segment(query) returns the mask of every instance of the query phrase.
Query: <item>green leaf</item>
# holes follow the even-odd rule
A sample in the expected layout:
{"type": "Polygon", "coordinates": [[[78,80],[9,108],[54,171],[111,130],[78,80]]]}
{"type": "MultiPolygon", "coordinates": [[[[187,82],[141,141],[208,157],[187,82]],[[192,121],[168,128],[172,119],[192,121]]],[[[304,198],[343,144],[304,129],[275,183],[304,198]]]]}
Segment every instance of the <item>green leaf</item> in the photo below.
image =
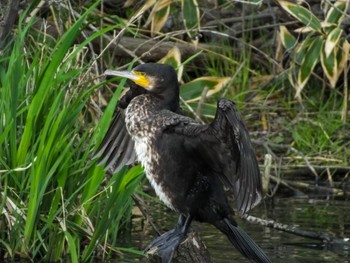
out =
{"type": "Polygon", "coordinates": [[[69,251],[71,258],[71,262],[73,263],[77,263],[79,262],[78,258],[77,249],[75,243],[75,241],[71,234],[67,231],[64,231],[65,236],[68,244],[69,251]]]}
{"type": "Polygon", "coordinates": [[[223,89],[229,82],[232,79],[229,77],[201,77],[180,86],[180,94],[182,98],[188,102],[191,102],[200,100],[204,90],[207,89],[207,93],[205,94],[206,98],[207,98],[217,93],[223,89]]]}
{"type": "Polygon", "coordinates": [[[286,70],[287,72],[288,79],[291,85],[291,86],[296,87],[297,77],[298,79],[298,74],[300,67],[299,65],[294,63],[295,62],[291,62],[291,63],[290,67],[286,70]]]}
{"type": "Polygon", "coordinates": [[[279,35],[282,43],[286,50],[290,50],[296,46],[297,42],[296,38],[289,32],[285,26],[280,26],[280,28],[279,35]]]}
{"type": "Polygon", "coordinates": [[[3,127],[0,127],[1,128],[0,131],[1,131],[0,136],[0,145],[2,145],[2,144],[5,140],[6,139],[8,134],[11,130],[13,124],[13,120],[10,120],[8,124],[4,127],[6,128],[2,130],[3,127]]]}
{"type": "Polygon", "coordinates": [[[345,12],[346,12],[348,8],[349,2],[348,0],[337,0],[339,1],[335,2],[327,13],[325,20],[325,22],[331,23],[335,24],[340,25],[340,24],[344,18],[345,12]]]}
{"type": "MultiPolygon", "coordinates": [[[[14,256],[14,254],[10,244],[1,239],[0,238],[0,243],[2,246],[2,250],[7,253],[9,257],[13,258],[14,256]]],[[[4,210],[3,214],[5,212],[4,210]]]]}
{"type": "Polygon", "coordinates": [[[125,169],[123,169],[119,172],[113,175],[110,181],[111,182],[108,188],[110,188],[108,196],[105,201],[105,205],[104,209],[109,213],[103,213],[99,219],[95,228],[92,236],[90,241],[88,245],[84,250],[82,257],[82,261],[86,262],[87,260],[93,252],[94,248],[98,245],[104,234],[111,228],[111,224],[119,223],[123,215],[126,210],[130,205],[131,200],[131,196],[137,186],[142,178],[143,173],[144,175],[143,169],[139,166],[135,166],[125,173],[125,169]],[[113,220],[111,219],[116,219],[117,221],[113,220]]]}
{"type": "Polygon", "coordinates": [[[189,105],[187,106],[191,107],[192,110],[196,112],[201,116],[205,116],[210,118],[214,118],[216,113],[216,109],[217,109],[216,105],[212,103],[204,103],[200,104],[200,109],[199,113],[197,110],[198,110],[199,103],[197,102],[191,102],[187,104],[189,105]]]}
{"type": "Polygon", "coordinates": [[[115,111],[116,106],[119,100],[120,93],[122,92],[122,88],[123,88],[126,81],[126,79],[122,79],[119,84],[116,91],[114,93],[112,98],[108,104],[106,109],[105,109],[104,113],[99,122],[91,139],[92,141],[96,141],[96,148],[101,143],[108,129],[114,113],[115,111]]]}
{"type": "Polygon", "coordinates": [[[179,81],[180,81],[182,77],[183,70],[183,66],[181,62],[181,53],[178,47],[176,46],[174,46],[174,47],[170,49],[166,55],[160,61],[159,59],[159,63],[167,64],[170,65],[176,69],[177,69],[178,82],[179,81]]]}
{"type": "MultiPolygon", "coordinates": [[[[89,8],[61,38],[56,45],[51,57],[51,59],[42,69],[39,85],[31,103],[30,103],[25,126],[17,154],[17,163],[21,164],[24,163],[27,157],[28,150],[32,141],[33,132],[45,102],[47,100],[51,86],[54,86],[56,81],[55,76],[59,67],[71,46],[81,30],[81,27],[89,13],[98,5],[99,1],[98,1],[89,8]]],[[[44,190],[47,183],[47,181],[43,181],[42,178],[50,178],[46,170],[49,158],[52,158],[52,154],[46,153],[51,147],[43,148],[41,152],[41,161],[35,163],[37,167],[32,169],[37,169],[35,173],[33,172],[31,176],[33,184],[30,190],[27,219],[24,231],[24,239],[27,245],[30,243],[35,224],[38,217],[38,209],[40,202],[39,197],[43,195],[42,191],[44,190]]],[[[51,116],[51,118],[60,107],[52,105],[51,116]]],[[[44,145],[44,136],[42,136],[43,139],[41,143],[44,145]]],[[[57,97],[55,102],[58,103],[57,97]]]]}
{"type": "Polygon", "coordinates": [[[323,31],[326,35],[330,34],[330,32],[334,30],[337,26],[334,24],[323,21],[322,20],[321,24],[323,31]]]}
{"type": "Polygon", "coordinates": [[[306,52],[309,47],[313,41],[314,38],[310,35],[308,35],[305,40],[298,45],[297,46],[293,55],[293,61],[298,65],[300,65],[302,62],[306,52]]]}
{"type": "Polygon", "coordinates": [[[321,23],[315,15],[313,14],[307,9],[299,5],[285,1],[279,0],[278,1],[282,7],[284,9],[290,14],[304,24],[305,26],[309,26],[311,28],[316,31],[321,32],[321,23]]]}
{"type": "Polygon", "coordinates": [[[331,87],[335,87],[335,83],[334,78],[335,80],[336,62],[336,57],[335,52],[336,54],[336,49],[333,49],[331,53],[327,56],[326,55],[324,49],[323,52],[321,54],[321,63],[323,70],[331,84],[331,87]]]}
{"type": "Polygon", "coordinates": [[[339,77],[343,71],[347,60],[349,57],[349,52],[350,46],[348,42],[344,41],[340,47],[336,46],[329,55],[328,57],[325,52],[324,48],[321,54],[321,64],[325,74],[329,81],[332,88],[336,86],[337,81],[339,77]]]}
{"type": "Polygon", "coordinates": [[[306,52],[303,60],[300,67],[298,75],[298,79],[296,89],[296,96],[299,97],[301,92],[303,88],[307,82],[317,63],[319,62],[322,45],[323,45],[324,41],[322,37],[316,37],[310,45],[306,52]]]}
{"type": "Polygon", "coordinates": [[[342,44],[337,56],[338,67],[338,71],[339,75],[343,72],[346,64],[350,57],[350,46],[349,42],[345,40],[342,44]]]}
{"type": "Polygon", "coordinates": [[[331,31],[327,37],[325,45],[325,53],[328,57],[338,43],[342,34],[343,30],[337,27],[331,31]]]}
{"type": "Polygon", "coordinates": [[[196,0],[183,0],[181,1],[182,7],[182,11],[184,22],[185,27],[187,31],[187,33],[190,37],[194,37],[197,33],[199,31],[200,25],[200,14],[198,5],[196,0]]]}

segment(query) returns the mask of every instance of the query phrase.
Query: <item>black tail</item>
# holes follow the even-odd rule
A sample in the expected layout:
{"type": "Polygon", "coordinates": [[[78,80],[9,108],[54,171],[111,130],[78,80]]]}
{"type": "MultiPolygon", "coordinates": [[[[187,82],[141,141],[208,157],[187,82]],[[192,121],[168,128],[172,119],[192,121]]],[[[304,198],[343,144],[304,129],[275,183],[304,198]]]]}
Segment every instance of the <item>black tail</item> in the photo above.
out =
{"type": "Polygon", "coordinates": [[[224,220],[217,223],[216,227],[226,235],[230,241],[235,247],[238,250],[247,258],[252,260],[258,263],[271,263],[271,261],[258,245],[240,228],[231,223],[228,219],[224,219],[224,220]]]}

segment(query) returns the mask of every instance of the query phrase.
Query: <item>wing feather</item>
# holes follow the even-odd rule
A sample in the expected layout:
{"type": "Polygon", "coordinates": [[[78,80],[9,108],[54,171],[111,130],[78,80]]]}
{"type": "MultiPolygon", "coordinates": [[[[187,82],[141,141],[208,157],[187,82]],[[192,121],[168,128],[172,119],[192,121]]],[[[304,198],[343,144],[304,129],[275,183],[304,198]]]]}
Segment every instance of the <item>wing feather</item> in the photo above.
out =
{"type": "Polygon", "coordinates": [[[189,141],[185,146],[187,150],[193,152],[202,159],[203,163],[210,165],[210,169],[214,175],[218,175],[224,185],[230,189],[234,195],[238,209],[241,213],[245,213],[260,202],[261,198],[261,181],[259,168],[256,158],[249,136],[249,134],[241,117],[233,102],[227,99],[219,99],[217,106],[217,110],[215,118],[209,125],[203,125],[191,122],[184,123],[180,121],[175,126],[171,128],[171,131],[179,135],[184,135],[189,141]]]}
{"type": "Polygon", "coordinates": [[[232,137],[233,143],[237,145],[238,149],[238,152],[233,152],[232,155],[239,155],[237,167],[236,179],[233,190],[238,208],[241,213],[245,213],[261,201],[261,194],[262,190],[260,173],[259,168],[253,147],[251,143],[247,129],[240,115],[233,102],[227,99],[222,99],[218,101],[217,116],[214,121],[215,125],[221,127],[222,131],[226,131],[228,135],[232,137]],[[225,118],[219,118],[217,117],[224,114],[225,118]]]}
{"type": "Polygon", "coordinates": [[[123,109],[118,108],[117,113],[112,122],[101,144],[95,153],[95,157],[99,158],[98,164],[105,164],[105,168],[106,170],[113,167],[115,172],[119,170],[126,165],[131,165],[137,161],[136,154],[134,148],[134,143],[129,134],[126,127],[125,122],[125,115],[123,109]]]}

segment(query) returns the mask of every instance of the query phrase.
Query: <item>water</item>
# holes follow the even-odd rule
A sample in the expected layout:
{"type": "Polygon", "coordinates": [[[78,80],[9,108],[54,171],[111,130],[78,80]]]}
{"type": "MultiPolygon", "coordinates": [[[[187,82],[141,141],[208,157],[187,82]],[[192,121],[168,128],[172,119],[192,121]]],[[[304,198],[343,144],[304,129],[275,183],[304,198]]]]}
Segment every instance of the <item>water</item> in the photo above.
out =
{"type": "MultiPolygon", "coordinates": [[[[281,197],[261,203],[258,207],[253,210],[251,214],[263,218],[272,219],[284,224],[291,225],[305,230],[317,232],[323,232],[341,238],[346,237],[350,237],[350,203],[347,201],[323,198],[297,197],[281,197]]],[[[350,263],[350,243],[346,246],[331,246],[327,247],[320,241],[298,236],[258,225],[254,225],[238,219],[239,224],[256,242],[268,255],[273,263],[285,263],[316,262],[321,263],[325,262],[350,263]]],[[[241,262],[250,262],[240,255],[229,242],[224,235],[211,226],[207,224],[194,223],[192,228],[198,232],[208,248],[214,263],[241,262]]],[[[141,218],[136,218],[133,224],[132,240],[130,245],[139,249],[143,249],[156,235],[145,221],[144,227],[141,227],[141,218]]],[[[173,227],[177,219],[177,215],[161,205],[153,207],[152,216],[157,225],[163,227],[165,231],[173,227]]],[[[136,257],[129,262],[147,262],[146,258],[136,257]]]]}

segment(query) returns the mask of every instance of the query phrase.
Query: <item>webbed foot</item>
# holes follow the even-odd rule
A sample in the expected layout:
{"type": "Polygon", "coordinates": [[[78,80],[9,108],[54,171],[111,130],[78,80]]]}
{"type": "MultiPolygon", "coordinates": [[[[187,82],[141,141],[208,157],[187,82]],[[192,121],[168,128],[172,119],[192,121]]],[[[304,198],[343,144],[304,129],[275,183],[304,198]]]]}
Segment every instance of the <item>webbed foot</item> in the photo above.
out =
{"type": "Polygon", "coordinates": [[[175,252],[178,247],[181,243],[186,237],[186,233],[181,233],[183,232],[176,229],[174,229],[165,233],[159,237],[154,240],[146,247],[145,252],[157,255],[162,259],[162,263],[170,263],[172,260],[175,252]]]}
{"type": "Polygon", "coordinates": [[[164,233],[163,234],[152,241],[151,242],[144,250],[146,252],[155,247],[158,247],[165,244],[170,237],[171,239],[171,235],[175,232],[175,229],[173,229],[164,233]]]}
{"type": "Polygon", "coordinates": [[[188,230],[192,220],[192,217],[187,217],[181,215],[175,228],[165,233],[158,237],[154,240],[146,247],[145,252],[149,254],[158,255],[162,259],[162,263],[171,263],[175,252],[178,247],[185,238],[186,238],[188,230]]]}

